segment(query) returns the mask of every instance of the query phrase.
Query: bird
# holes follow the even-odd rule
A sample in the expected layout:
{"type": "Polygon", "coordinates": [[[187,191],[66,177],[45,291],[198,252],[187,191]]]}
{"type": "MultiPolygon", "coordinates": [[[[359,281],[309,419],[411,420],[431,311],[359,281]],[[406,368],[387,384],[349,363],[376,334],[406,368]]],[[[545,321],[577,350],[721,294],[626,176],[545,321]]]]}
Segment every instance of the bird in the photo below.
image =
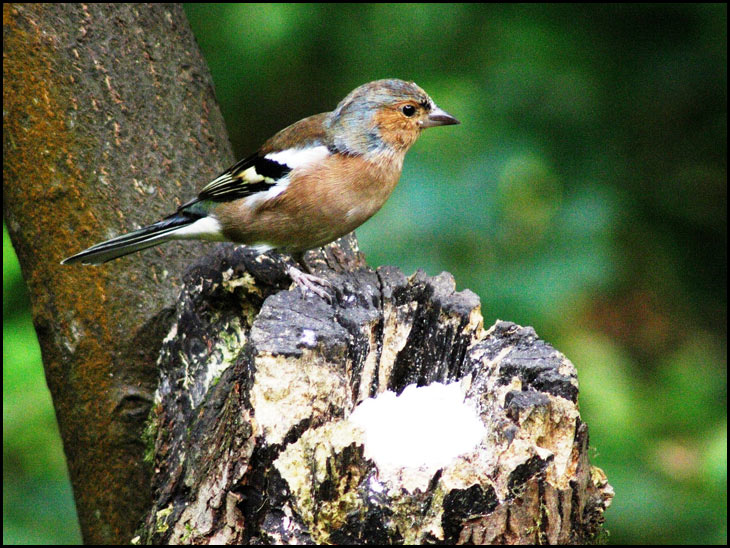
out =
{"type": "Polygon", "coordinates": [[[361,85],[348,94],[332,111],[309,116],[281,130],[263,144],[259,150],[236,163],[206,185],[196,197],[178,207],[174,213],[152,224],[97,244],[63,260],[64,265],[79,263],[97,265],[172,240],[230,241],[254,247],[260,254],[272,250],[290,254],[296,263],[287,266],[287,274],[295,284],[328,300],[329,282],[313,274],[303,260],[304,252],[327,244],[357,228],[381,208],[398,183],[406,153],[424,129],[460,123],[456,118],[442,109],[416,83],[397,79],[381,79],[361,85]]]}

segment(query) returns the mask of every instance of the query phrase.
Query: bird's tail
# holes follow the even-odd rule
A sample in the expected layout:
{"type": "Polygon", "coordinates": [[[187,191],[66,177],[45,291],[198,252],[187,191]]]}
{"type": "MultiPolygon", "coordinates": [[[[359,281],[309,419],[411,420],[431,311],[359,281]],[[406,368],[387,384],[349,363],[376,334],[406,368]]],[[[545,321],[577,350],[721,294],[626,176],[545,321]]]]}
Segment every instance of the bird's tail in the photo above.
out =
{"type": "Polygon", "coordinates": [[[207,236],[192,228],[194,224],[207,218],[203,215],[188,211],[179,211],[156,223],[106,241],[102,242],[63,260],[60,264],[77,264],[98,265],[117,258],[175,239],[197,238],[206,239],[215,239],[212,234],[207,236]]]}

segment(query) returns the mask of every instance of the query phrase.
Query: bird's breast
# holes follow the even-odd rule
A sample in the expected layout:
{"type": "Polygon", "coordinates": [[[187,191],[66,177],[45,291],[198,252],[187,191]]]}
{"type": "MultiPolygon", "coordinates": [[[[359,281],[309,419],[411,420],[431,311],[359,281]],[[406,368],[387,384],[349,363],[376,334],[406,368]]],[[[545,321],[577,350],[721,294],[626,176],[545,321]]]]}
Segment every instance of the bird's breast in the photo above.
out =
{"type": "Polygon", "coordinates": [[[216,214],[232,239],[245,243],[266,243],[272,246],[290,251],[300,251],[324,245],[350,232],[362,224],[381,208],[394,189],[399,179],[402,165],[402,157],[367,161],[363,157],[334,154],[319,163],[289,172],[289,182],[284,191],[271,199],[258,203],[255,208],[248,207],[240,201],[220,209],[216,214]],[[242,223],[235,222],[236,217],[240,218],[242,223]]]}
{"type": "Polygon", "coordinates": [[[292,201],[293,208],[298,209],[303,202],[306,210],[317,211],[330,222],[338,224],[346,224],[351,230],[369,218],[380,209],[395,188],[401,173],[402,161],[393,160],[383,161],[366,160],[359,156],[345,156],[337,154],[329,158],[318,167],[310,166],[299,173],[293,174],[290,185],[291,190],[286,197],[292,201]]]}

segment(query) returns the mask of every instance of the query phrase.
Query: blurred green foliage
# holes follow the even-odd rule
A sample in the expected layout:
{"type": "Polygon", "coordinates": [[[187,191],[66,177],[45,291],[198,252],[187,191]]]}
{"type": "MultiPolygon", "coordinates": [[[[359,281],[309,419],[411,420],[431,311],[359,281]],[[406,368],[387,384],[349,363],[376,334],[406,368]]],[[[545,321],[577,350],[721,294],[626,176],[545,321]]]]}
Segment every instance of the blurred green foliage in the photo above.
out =
{"type": "MultiPolygon", "coordinates": [[[[581,411],[590,428],[594,464],[604,468],[617,495],[606,519],[610,543],[727,543],[727,421],[726,417],[727,253],[727,5],[718,4],[650,5],[305,5],[198,5],[186,6],[191,25],[209,65],[237,157],[254,150],[275,131],[307,115],[332,109],[349,90],[368,81],[391,76],[415,81],[463,125],[427,131],[407,156],[401,183],[383,210],[357,232],[371,265],[396,264],[408,274],[421,267],[432,275],[446,269],[454,274],[459,286],[479,293],[486,324],[500,318],[532,325],[575,363],[579,370],[581,411]]],[[[4,429],[4,542],[66,542],[75,540],[73,505],[20,273],[5,234],[3,299],[4,429]]]]}

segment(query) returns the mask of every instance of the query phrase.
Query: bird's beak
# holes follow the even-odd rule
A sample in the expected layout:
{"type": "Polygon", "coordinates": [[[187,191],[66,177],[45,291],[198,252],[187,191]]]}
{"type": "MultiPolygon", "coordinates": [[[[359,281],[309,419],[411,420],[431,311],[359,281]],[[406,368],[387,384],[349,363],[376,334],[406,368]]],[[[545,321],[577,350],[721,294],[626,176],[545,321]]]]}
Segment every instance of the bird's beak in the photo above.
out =
{"type": "Polygon", "coordinates": [[[421,128],[426,128],[447,125],[453,125],[461,123],[457,119],[445,111],[438,107],[434,107],[426,119],[421,121],[420,124],[421,128]]]}

